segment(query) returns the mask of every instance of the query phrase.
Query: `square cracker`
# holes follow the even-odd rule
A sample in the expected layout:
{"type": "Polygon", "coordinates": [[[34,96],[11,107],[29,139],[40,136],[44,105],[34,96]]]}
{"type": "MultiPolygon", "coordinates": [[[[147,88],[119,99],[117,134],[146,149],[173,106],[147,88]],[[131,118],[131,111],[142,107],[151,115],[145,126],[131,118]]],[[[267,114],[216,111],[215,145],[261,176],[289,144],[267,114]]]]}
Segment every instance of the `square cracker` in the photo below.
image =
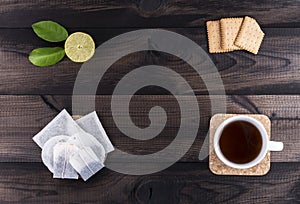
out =
{"type": "Polygon", "coordinates": [[[246,15],[243,22],[239,33],[234,43],[237,46],[250,52],[254,54],[257,54],[265,34],[264,34],[256,20],[247,16],[246,15]]]}
{"type": "Polygon", "coordinates": [[[221,44],[220,24],[220,23],[219,19],[214,21],[208,21],[206,22],[207,30],[208,39],[209,53],[220,53],[230,51],[228,50],[222,49],[221,44]]]}
{"type": "Polygon", "coordinates": [[[229,50],[231,51],[236,50],[240,50],[241,48],[235,45],[234,44],[236,38],[238,34],[242,24],[243,20],[243,18],[224,18],[220,20],[221,36],[221,45],[223,49],[229,50]]]}

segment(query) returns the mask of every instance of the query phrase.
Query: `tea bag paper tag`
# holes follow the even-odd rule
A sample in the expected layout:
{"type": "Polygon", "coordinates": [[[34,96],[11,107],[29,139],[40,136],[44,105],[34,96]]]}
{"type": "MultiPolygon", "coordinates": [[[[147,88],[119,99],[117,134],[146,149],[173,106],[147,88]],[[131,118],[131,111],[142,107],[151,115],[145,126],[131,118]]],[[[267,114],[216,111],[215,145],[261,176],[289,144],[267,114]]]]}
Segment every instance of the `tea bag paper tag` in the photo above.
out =
{"type": "Polygon", "coordinates": [[[65,142],[60,142],[54,146],[53,151],[53,178],[73,179],[78,179],[78,175],[76,171],[72,166],[69,161],[70,157],[77,153],[78,149],[75,145],[71,145],[65,142]]]}
{"type": "Polygon", "coordinates": [[[106,154],[113,151],[114,149],[114,148],[105,131],[98,117],[96,112],[95,111],[77,120],[76,121],[77,123],[83,130],[92,135],[102,144],[105,150],[106,154]]]}
{"type": "Polygon", "coordinates": [[[84,132],[79,126],[72,118],[66,110],[64,109],[49,123],[38,133],[33,137],[34,142],[40,146],[42,149],[44,145],[50,138],[51,138],[55,136],[62,135],[70,136],[75,134],[76,133],[80,132],[84,132]]]}
{"type": "Polygon", "coordinates": [[[85,181],[95,174],[104,167],[104,164],[99,160],[97,156],[90,147],[80,147],[77,153],[72,156],[70,160],[70,163],[74,169],[78,172],[83,179],[85,181]]]}
{"type": "Polygon", "coordinates": [[[41,153],[43,163],[45,164],[50,171],[51,172],[53,173],[53,154],[54,146],[58,143],[63,142],[67,142],[70,137],[69,136],[61,135],[60,136],[56,136],[50,139],[45,143],[43,148],[42,151],[42,155],[41,153]]]}

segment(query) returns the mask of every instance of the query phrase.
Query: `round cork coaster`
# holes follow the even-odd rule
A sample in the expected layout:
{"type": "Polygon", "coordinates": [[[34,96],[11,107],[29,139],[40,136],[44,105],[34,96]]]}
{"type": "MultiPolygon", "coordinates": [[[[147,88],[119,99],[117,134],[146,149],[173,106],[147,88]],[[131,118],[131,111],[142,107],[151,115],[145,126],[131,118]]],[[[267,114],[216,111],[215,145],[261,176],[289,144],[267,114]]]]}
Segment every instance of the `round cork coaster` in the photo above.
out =
{"type": "MultiPolygon", "coordinates": [[[[213,145],[213,141],[215,132],[219,125],[225,120],[229,118],[238,115],[242,115],[240,114],[216,114],[211,118],[210,123],[210,138],[209,161],[209,167],[212,173],[216,174],[217,175],[240,175],[259,176],[264,175],[268,173],[270,169],[270,154],[269,150],[268,152],[263,160],[258,164],[257,165],[250,168],[244,169],[236,169],[228,166],[223,163],[217,156],[214,150],[213,145]]],[[[270,139],[271,129],[271,124],[270,120],[266,115],[256,114],[242,114],[253,118],[261,122],[264,126],[268,134],[269,139],[270,139]]]]}

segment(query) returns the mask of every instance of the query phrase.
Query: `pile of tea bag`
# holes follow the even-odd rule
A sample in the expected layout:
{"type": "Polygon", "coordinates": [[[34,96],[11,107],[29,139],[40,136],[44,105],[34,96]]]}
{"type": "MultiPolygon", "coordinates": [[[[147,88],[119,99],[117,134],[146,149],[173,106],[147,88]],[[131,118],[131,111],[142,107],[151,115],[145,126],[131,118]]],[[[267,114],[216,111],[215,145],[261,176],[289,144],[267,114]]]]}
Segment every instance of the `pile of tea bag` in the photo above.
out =
{"type": "Polygon", "coordinates": [[[72,179],[78,179],[79,175],[85,181],[104,167],[104,162],[107,154],[115,149],[114,148],[103,128],[103,127],[95,111],[75,121],[66,110],[62,110],[57,116],[38,133],[33,138],[34,141],[38,146],[42,148],[42,161],[53,174],[53,178],[72,179]]]}

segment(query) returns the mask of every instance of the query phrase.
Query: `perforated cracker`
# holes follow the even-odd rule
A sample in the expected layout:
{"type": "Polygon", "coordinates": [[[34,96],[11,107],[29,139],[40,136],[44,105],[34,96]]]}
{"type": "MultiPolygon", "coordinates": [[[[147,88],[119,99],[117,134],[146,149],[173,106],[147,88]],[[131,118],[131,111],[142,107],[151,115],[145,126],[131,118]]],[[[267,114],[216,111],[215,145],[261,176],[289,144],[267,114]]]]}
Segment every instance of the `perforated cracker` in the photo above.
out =
{"type": "Polygon", "coordinates": [[[235,50],[240,50],[241,48],[235,45],[234,44],[236,38],[238,34],[242,24],[243,20],[243,18],[224,18],[220,20],[221,38],[221,45],[223,49],[232,51],[235,50]]]}
{"type": "Polygon", "coordinates": [[[264,37],[264,34],[256,20],[247,16],[245,17],[240,30],[236,39],[234,43],[237,46],[250,52],[254,54],[257,54],[261,44],[264,37]]]}
{"type": "Polygon", "coordinates": [[[220,24],[220,21],[218,20],[214,21],[208,21],[206,22],[207,30],[208,40],[209,52],[212,53],[220,53],[230,51],[228,50],[222,49],[221,44],[220,24]]]}

